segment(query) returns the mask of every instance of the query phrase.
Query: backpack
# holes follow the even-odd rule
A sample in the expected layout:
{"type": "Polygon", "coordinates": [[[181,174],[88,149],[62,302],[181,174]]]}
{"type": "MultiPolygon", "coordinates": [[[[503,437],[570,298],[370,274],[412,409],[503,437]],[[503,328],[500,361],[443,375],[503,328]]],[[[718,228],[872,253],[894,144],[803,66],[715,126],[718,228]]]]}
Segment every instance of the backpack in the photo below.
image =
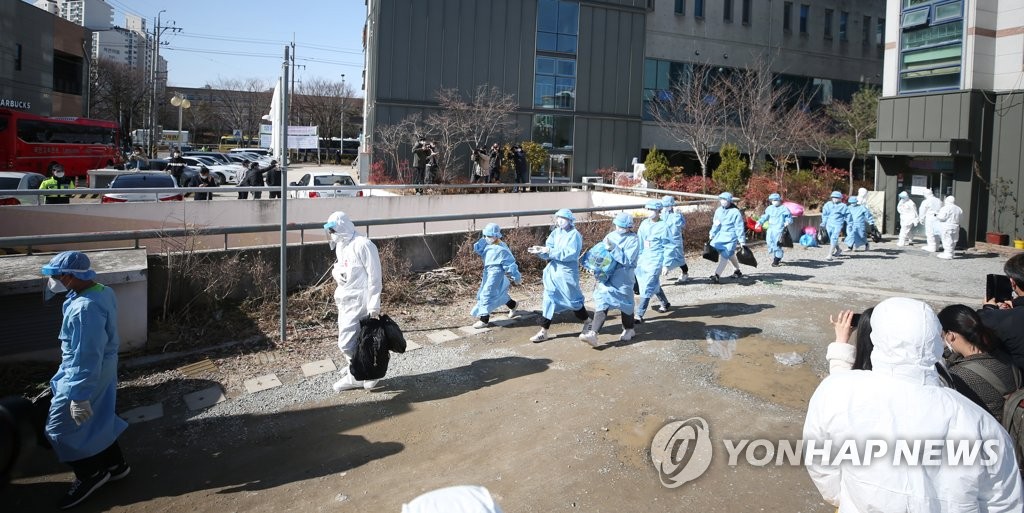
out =
{"type": "MultiPolygon", "coordinates": [[[[1019,470],[1024,474],[1024,468],[1021,463],[1024,459],[1024,388],[1022,388],[1022,378],[1020,369],[1013,365],[1015,390],[1006,395],[1002,415],[1002,425],[1008,433],[1013,442],[1013,446],[1019,470]]],[[[997,390],[1002,389],[1002,381],[992,372],[979,363],[968,361],[961,363],[997,390]]]]}
{"type": "Polygon", "coordinates": [[[388,315],[381,315],[379,319],[366,318],[361,321],[356,352],[350,364],[352,376],[358,380],[372,380],[379,379],[385,376],[390,358],[389,351],[403,353],[406,349],[406,343],[403,335],[395,322],[388,315]]]}

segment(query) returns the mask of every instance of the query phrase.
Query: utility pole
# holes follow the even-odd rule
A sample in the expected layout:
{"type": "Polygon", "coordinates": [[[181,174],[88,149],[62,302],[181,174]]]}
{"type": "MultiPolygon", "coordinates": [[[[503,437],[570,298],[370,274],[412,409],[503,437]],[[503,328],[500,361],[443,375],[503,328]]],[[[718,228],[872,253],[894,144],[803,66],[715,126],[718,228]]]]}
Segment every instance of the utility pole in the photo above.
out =
{"type": "MultiPolygon", "coordinates": [[[[293,31],[293,40],[290,45],[291,49],[290,57],[291,71],[291,82],[289,90],[289,98],[295,91],[295,70],[296,66],[295,59],[295,34],[293,31]]],[[[288,120],[290,125],[291,121],[289,112],[289,116],[288,120]]]]}
{"type": "Polygon", "coordinates": [[[345,85],[345,74],[341,74],[342,81],[341,82],[341,104],[339,144],[339,150],[340,154],[343,154],[344,127],[345,123],[346,92],[345,85]]]}
{"type": "Polygon", "coordinates": [[[161,25],[161,14],[167,10],[160,10],[156,18],[156,25],[154,26],[152,42],[153,46],[150,77],[151,83],[149,131],[148,140],[148,151],[150,158],[155,158],[157,147],[156,134],[158,114],[157,84],[159,57],[160,38],[165,30],[170,30],[173,32],[178,32],[182,30],[175,25],[168,27],[161,25]]]}

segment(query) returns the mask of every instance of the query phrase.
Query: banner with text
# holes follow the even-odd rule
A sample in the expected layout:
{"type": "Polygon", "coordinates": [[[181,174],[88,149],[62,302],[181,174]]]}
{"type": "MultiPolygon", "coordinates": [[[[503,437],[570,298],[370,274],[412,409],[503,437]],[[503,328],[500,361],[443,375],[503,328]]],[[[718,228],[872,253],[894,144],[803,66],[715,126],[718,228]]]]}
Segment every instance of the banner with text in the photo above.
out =
{"type": "MultiPolygon", "coordinates": [[[[318,148],[318,126],[288,126],[288,149],[314,149],[318,148]]],[[[260,146],[268,149],[271,145],[271,135],[272,125],[260,124],[260,146]]]]}

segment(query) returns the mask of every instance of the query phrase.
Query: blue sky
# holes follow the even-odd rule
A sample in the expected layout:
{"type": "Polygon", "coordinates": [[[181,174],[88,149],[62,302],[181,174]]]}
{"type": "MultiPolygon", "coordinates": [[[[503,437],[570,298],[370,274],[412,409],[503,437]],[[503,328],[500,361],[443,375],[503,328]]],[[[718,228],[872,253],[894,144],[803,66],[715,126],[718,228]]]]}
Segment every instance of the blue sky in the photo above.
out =
{"type": "Polygon", "coordinates": [[[114,24],[122,25],[126,11],[147,18],[147,29],[151,30],[155,15],[162,9],[162,24],[181,27],[180,33],[164,32],[161,54],[168,62],[169,86],[200,87],[221,79],[259,78],[271,85],[280,73],[284,45],[296,39],[296,78],[300,81],[305,77],[340,81],[343,73],[357,96],[361,96],[362,50],[361,38],[365,17],[364,0],[106,0],[114,9],[114,24]]]}

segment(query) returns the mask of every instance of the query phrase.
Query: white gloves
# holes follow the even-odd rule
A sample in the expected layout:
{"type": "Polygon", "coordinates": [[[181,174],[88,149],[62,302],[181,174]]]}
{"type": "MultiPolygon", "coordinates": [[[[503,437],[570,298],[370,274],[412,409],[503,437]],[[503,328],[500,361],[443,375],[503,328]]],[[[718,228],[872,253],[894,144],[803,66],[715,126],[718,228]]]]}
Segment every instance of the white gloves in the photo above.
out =
{"type": "Polygon", "coordinates": [[[607,239],[606,239],[602,242],[604,242],[605,248],[609,251],[613,250],[615,248],[615,244],[611,241],[607,239]]]}
{"type": "Polygon", "coordinates": [[[369,318],[375,319],[379,319],[380,315],[380,311],[376,310],[371,310],[369,313],[369,318]]]}
{"type": "Polygon", "coordinates": [[[75,401],[70,401],[70,412],[73,419],[77,425],[80,425],[88,420],[92,416],[93,412],[89,400],[79,402],[75,401]]]}
{"type": "Polygon", "coordinates": [[[663,267],[662,270],[662,274],[663,276],[667,276],[669,274],[670,270],[670,268],[668,267],[663,267]]]}
{"type": "Polygon", "coordinates": [[[534,254],[547,254],[550,249],[545,246],[531,246],[528,250],[529,253],[534,254]]]}

